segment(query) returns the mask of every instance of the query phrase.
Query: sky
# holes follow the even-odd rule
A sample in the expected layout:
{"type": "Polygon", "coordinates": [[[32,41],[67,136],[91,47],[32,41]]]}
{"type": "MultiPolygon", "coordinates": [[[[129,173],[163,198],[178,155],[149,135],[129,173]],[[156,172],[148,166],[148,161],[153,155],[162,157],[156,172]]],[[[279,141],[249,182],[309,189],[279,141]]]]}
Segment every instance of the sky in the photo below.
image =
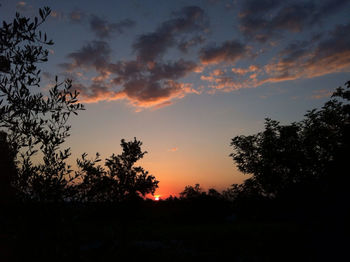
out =
{"type": "Polygon", "coordinates": [[[92,159],[97,151],[104,160],[113,153],[120,154],[120,139],[131,140],[135,137],[143,142],[142,148],[148,152],[140,164],[160,181],[156,194],[164,198],[170,195],[177,195],[187,185],[198,183],[205,189],[212,188],[222,190],[249,177],[239,172],[229,154],[234,150],[230,146],[231,138],[240,135],[251,135],[263,130],[265,118],[269,117],[285,124],[302,120],[306,111],[322,106],[334,90],[350,79],[350,1],[346,0],[243,0],[203,0],[199,1],[183,0],[158,0],[100,1],[80,0],[62,1],[46,0],[26,1],[0,0],[0,18],[9,22],[17,12],[29,17],[37,16],[39,7],[50,6],[52,13],[42,29],[55,44],[49,47],[49,61],[42,65],[42,90],[47,89],[57,75],[61,80],[68,78],[73,79],[73,87],[80,91],[80,100],[87,108],[71,120],[71,135],[64,145],[72,149],[71,164],[85,151],[92,159]]]}

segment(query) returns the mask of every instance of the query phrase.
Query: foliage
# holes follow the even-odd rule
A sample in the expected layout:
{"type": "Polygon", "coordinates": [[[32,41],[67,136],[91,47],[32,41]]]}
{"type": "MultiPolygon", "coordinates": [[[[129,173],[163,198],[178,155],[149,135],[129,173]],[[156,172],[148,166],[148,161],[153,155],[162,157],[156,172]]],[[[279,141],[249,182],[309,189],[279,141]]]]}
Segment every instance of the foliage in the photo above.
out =
{"type": "Polygon", "coordinates": [[[158,186],[159,181],[157,181],[153,175],[151,175],[140,166],[134,166],[137,161],[143,158],[143,157],[147,152],[141,150],[142,142],[134,138],[134,140],[127,142],[123,139],[121,141],[121,146],[123,150],[122,154],[116,155],[113,154],[111,157],[106,159],[105,165],[106,169],[97,164],[100,160],[98,153],[93,161],[86,159],[86,154],[82,154],[82,159],[77,161],[80,170],[77,174],[77,176],[81,176],[83,179],[82,183],[76,186],[76,191],[77,189],[81,201],[96,202],[101,202],[105,201],[114,202],[118,202],[137,198],[150,193],[153,194],[158,186]]]}
{"type": "Polygon", "coordinates": [[[65,162],[70,154],[70,149],[59,150],[61,146],[69,135],[70,126],[66,123],[71,115],[84,108],[77,101],[78,92],[71,92],[71,81],[58,82],[57,76],[53,86],[45,96],[41,91],[35,93],[35,89],[40,87],[40,75],[41,71],[38,67],[40,63],[46,62],[48,57],[48,50],[44,47],[54,43],[47,39],[46,33],[42,33],[39,28],[45,21],[49,15],[51,10],[46,7],[39,10],[40,18],[36,17],[32,19],[20,16],[17,12],[12,23],[3,22],[0,32],[0,98],[0,129],[7,133],[8,142],[16,156],[16,160],[18,167],[18,175],[14,180],[14,184],[23,197],[43,201],[57,201],[62,200],[66,197],[64,193],[68,183],[75,178],[70,176],[71,172],[70,168],[65,162]],[[42,163],[34,165],[32,159],[42,155],[42,163]]]}
{"type": "Polygon", "coordinates": [[[220,192],[213,188],[209,188],[207,192],[203,191],[203,190],[200,185],[201,184],[196,184],[193,186],[189,186],[191,185],[186,186],[182,192],[180,192],[180,199],[183,200],[218,200],[222,199],[222,196],[220,192]]]}
{"type": "Polygon", "coordinates": [[[195,184],[195,186],[194,187],[189,185],[185,187],[183,191],[181,192],[180,193],[180,198],[183,199],[192,199],[197,198],[201,196],[206,193],[202,191],[202,189],[199,184],[195,184]]]}
{"type": "Polygon", "coordinates": [[[7,135],[5,132],[0,132],[0,171],[1,169],[0,176],[0,203],[7,203],[12,202],[15,198],[15,193],[14,189],[11,184],[11,179],[17,174],[17,170],[14,161],[14,155],[6,139],[7,135]]]}
{"type": "Polygon", "coordinates": [[[254,135],[244,136],[238,136],[232,139],[231,144],[235,151],[230,155],[236,163],[240,171],[253,176],[242,185],[234,187],[231,191],[226,193],[236,198],[238,194],[253,192],[269,198],[298,197],[314,194],[316,196],[324,194],[332,194],[345,191],[343,184],[350,179],[345,175],[346,165],[345,155],[349,155],[350,117],[349,103],[344,103],[341,99],[349,100],[350,90],[350,81],[346,83],[347,89],[338,88],[329,101],[319,110],[315,109],[307,112],[304,120],[288,125],[282,125],[277,121],[266,119],[265,124],[265,130],[254,135]]]}
{"type": "Polygon", "coordinates": [[[248,178],[250,179],[245,180],[245,182],[241,184],[234,184],[230,187],[222,192],[222,194],[223,198],[229,201],[234,202],[238,202],[242,201],[251,200],[253,201],[261,198],[261,194],[259,186],[253,178],[248,178]]]}

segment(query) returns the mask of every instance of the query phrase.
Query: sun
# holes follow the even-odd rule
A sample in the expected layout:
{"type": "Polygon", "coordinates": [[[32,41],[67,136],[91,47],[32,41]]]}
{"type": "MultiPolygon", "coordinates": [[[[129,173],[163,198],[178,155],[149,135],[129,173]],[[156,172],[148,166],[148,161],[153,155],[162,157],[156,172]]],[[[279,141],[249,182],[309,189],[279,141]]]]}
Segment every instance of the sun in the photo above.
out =
{"type": "Polygon", "coordinates": [[[157,194],[154,198],[155,201],[159,201],[160,200],[160,196],[158,195],[157,194]]]}

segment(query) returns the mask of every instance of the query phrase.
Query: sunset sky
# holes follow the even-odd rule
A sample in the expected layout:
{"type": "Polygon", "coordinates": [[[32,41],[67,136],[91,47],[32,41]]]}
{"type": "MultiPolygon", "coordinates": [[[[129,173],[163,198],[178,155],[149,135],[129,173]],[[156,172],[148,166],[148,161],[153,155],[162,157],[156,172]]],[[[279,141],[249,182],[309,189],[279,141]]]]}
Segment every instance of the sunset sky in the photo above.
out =
{"type": "Polygon", "coordinates": [[[318,0],[312,1],[284,0],[207,0],[197,1],[183,0],[75,1],[40,0],[26,1],[0,0],[0,14],[2,20],[11,21],[17,11],[30,18],[38,14],[38,8],[48,6],[52,9],[51,16],[42,28],[55,43],[50,49],[49,62],[42,65],[42,89],[47,89],[57,74],[60,79],[71,78],[75,89],[81,92],[80,100],[86,105],[87,110],[72,118],[72,133],[65,145],[72,148],[71,164],[85,151],[92,157],[99,151],[103,160],[113,153],[120,153],[120,139],[132,140],[134,136],[143,142],[143,149],[149,151],[140,164],[160,181],[156,194],[165,197],[178,194],[186,185],[200,184],[205,189],[213,187],[220,191],[235,183],[241,183],[247,176],[238,171],[229,155],[232,151],[230,144],[231,138],[240,135],[249,135],[263,130],[264,118],[268,117],[286,124],[302,119],[307,110],[322,106],[335,88],[350,80],[350,0],[318,0]]]}

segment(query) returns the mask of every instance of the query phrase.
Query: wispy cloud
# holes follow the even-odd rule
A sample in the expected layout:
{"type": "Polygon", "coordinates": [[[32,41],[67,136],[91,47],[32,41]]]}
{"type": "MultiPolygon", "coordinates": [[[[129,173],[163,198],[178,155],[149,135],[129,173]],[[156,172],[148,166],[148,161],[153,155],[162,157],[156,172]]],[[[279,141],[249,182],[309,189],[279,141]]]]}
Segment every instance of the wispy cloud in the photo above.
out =
{"type": "Polygon", "coordinates": [[[33,10],[33,6],[24,1],[20,1],[16,3],[16,8],[19,12],[24,13],[31,13],[33,10]]]}
{"type": "Polygon", "coordinates": [[[288,0],[284,1],[272,0],[249,0],[244,1],[240,12],[240,29],[247,37],[263,42],[281,35],[284,31],[293,32],[300,32],[307,28],[321,23],[328,17],[350,3],[346,0],[303,1],[298,1],[288,0]]]}
{"type": "Polygon", "coordinates": [[[16,8],[21,11],[25,11],[27,8],[27,3],[23,1],[19,1],[18,3],[17,1],[16,8]]]}
{"type": "Polygon", "coordinates": [[[177,147],[173,147],[173,148],[167,150],[170,152],[174,152],[178,151],[178,148],[177,147]]]}
{"type": "Polygon", "coordinates": [[[310,97],[313,99],[318,99],[327,98],[331,97],[331,96],[333,92],[329,90],[327,90],[321,89],[323,90],[318,90],[314,91],[312,96],[310,97]]]}
{"type": "Polygon", "coordinates": [[[87,14],[83,11],[79,9],[74,9],[73,11],[69,13],[69,18],[70,22],[75,23],[80,23],[86,18],[87,14]]]}
{"type": "Polygon", "coordinates": [[[265,65],[264,70],[269,77],[262,80],[261,83],[272,82],[277,82],[302,78],[311,78],[333,73],[350,71],[350,36],[344,33],[350,31],[350,24],[345,25],[339,25],[326,36],[329,36],[316,44],[308,43],[291,44],[280,53],[281,57],[274,61],[265,65]]]}
{"type": "Polygon", "coordinates": [[[122,33],[127,29],[134,26],[136,24],[134,20],[129,19],[125,19],[121,20],[118,22],[112,23],[95,15],[91,15],[89,21],[90,28],[92,32],[94,32],[97,37],[102,38],[109,38],[115,33],[121,34],[122,33]]]}
{"type": "Polygon", "coordinates": [[[61,11],[56,10],[52,10],[50,14],[51,17],[58,20],[63,20],[65,16],[63,12],[61,11]]]}

